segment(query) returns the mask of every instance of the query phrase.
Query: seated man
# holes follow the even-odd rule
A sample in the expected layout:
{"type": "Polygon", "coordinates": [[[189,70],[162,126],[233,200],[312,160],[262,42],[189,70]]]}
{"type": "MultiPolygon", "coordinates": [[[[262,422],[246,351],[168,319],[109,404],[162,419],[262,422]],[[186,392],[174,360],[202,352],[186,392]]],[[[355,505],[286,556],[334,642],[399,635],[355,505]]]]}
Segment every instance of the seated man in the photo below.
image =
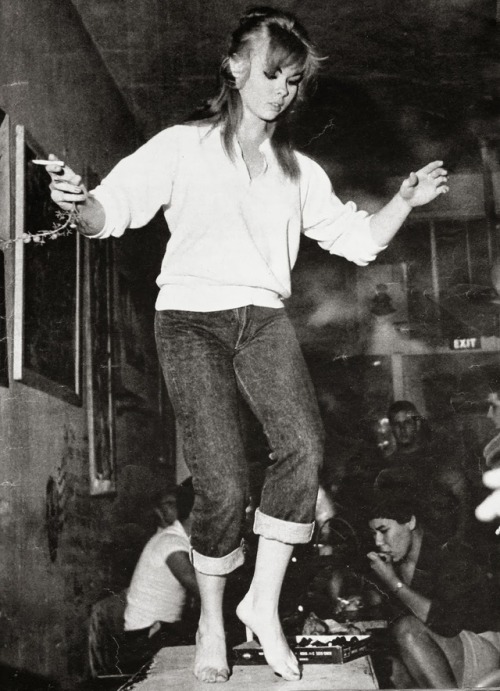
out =
{"type": "Polygon", "coordinates": [[[124,632],[117,640],[118,648],[118,666],[121,672],[134,672],[153,657],[159,649],[168,645],[179,645],[194,641],[194,631],[183,619],[183,613],[188,596],[197,600],[199,595],[195,574],[189,559],[191,514],[194,501],[194,492],[190,477],[175,489],[177,519],[165,528],[164,511],[165,497],[161,494],[158,504],[161,527],[145,546],[135,569],[128,592],[124,618],[124,632]]]}
{"type": "Polygon", "coordinates": [[[389,495],[380,497],[378,502],[371,508],[369,525],[377,548],[367,555],[376,578],[373,585],[380,594],[388,609],[389,628],[395,645],[395,656],[392,679],[396,688],[455,688],[476,686],[477,681],[500,665],[500,619],[497,600],[490,575],[477,561],[470,549],[456,544],[439,544],[428,530],[422,527],[407,502],[401,503],[400,498],[389,495]]]}
{"type": "Polygon", "coordinates": [[[443,433],[437,433],[430,428],[413,403],[406,401],[396,401],[390,407],[387,414],[396,444],[394,452],[386,458],[386,466],[378,475],[375,482],[375,488],[392,492],[405,493],[419,503],[421,522],[430,524],[434,533],[444,541],[453,537],[458,541],[465,541],[472,518],[472,507],[469,487],[463,467],[465,463],[465,450],[460,442],[443,433]]]}

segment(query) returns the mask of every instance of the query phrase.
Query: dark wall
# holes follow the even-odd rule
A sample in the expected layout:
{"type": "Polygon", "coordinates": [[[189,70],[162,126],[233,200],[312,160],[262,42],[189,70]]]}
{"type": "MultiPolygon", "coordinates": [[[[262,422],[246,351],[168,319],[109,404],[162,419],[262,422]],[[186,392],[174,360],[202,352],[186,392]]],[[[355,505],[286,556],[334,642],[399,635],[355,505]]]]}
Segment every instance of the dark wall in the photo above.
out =
{"type": "MultiPolygon", "coordinates": [[[[155,284],[150,279],[156,258],[150,254],[153,247],[161,251],[166,228],[161,225],[158,230],[148,229],[122,243],[115,253],[115,287],[123,285],[128,294],[127,318],[133,317],[134,351],[130,359],[123,355],[123,301],[115,294],[115,321],[112,329],[115,345],[116,448],[118,473],[116,494],[90,497],[87,401],[73,403],[12,378],[14,271],[14,243],[4,244],[10,381],[0,391],[0,664],[64,682],[68,689],[87,673],[87,629],[90,607],[99,597],[127,585],[139,552],[153,528],[149,499],[153,487],[172,480],[172,469],[159,462],[158,374],[152,339],[152,304],[155,284]],[[53,492],[47,515],[46,495],[49,485],[53,492]],[[49,550],[48,523],[54,529],[49,550]],[[130,252],[134,253],[133,271],[130,267],[130,252]]],[[[72,4],[55,0],[1,0],[0,5],[0,109],[9,117],[10,161],[1,160],[1,238],[12,236],[15,220],[16,179],[14,162],[16,127],[22,125],[40,150],[58,154],[76,170],[98,178],[141,141],[133,119],[72,4]]],[[[83,348],[83,372],[87,354],[83,348]]]]}

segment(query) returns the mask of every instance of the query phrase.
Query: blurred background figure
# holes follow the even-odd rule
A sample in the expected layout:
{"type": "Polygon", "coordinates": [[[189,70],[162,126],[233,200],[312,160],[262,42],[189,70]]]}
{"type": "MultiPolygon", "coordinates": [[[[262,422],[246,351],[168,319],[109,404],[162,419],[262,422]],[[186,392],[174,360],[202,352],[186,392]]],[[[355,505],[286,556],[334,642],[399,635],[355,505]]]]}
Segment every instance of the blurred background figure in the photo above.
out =
{"type": "Polygon", "coordinates": [[[375,547],[367,556],[374,574],[373,589],[379,595],[386,610],[392,646],[393,665],[392,680],[395,688],[470,688],[480,684],[493,671],[498,669],[500,661],[500,616],[497,593],[489,573],[470,547],[456,542],[444,544],[432,533],[432,526],[424,527],[411,503],[388,491],[372,506],[369,524],[375,547]]]}
{"type": "Polygon", "coordinates": [[[460,440],[443,433],[434,431],[412,402],[402,400],[393,402],[386,414],[396,443],[393,453],[383,453],[386,466],[378,475],[375,481],[375,490],[388,490],[418,501],[422,512],[422,522],[430,521],[434,532],[438,532],[443,540],[451,539],[466,540],[472,517],[471,501],[467,478],[464,470],[465,462],[465,451],[460,440]]]}
{"type": "Polygon", "coordinates": [[[175,489],[161,492],[156,502],[155,514],[159,521],[159,526],[165,528],[175,523],[178,518],[176,491],[175,489]]]}
{"type": "Polygon", "coordinates": [[[173,490],[159,493],[157,497],[155,511],[159,524],[156,534],[151,537],[144,547],[135,569],[130,586],[120,597],[113,595],[94,605],[91,618],[90,652],[93,676],[101,676],[105,674],[133,674],[151,659],[162,647],[176,645],[193,644],[196,627],[197,604],[199,593],[193,567],[189,558],[190,546],[189,537],[194,496],[193,481],[189,478],[173,490]]]}

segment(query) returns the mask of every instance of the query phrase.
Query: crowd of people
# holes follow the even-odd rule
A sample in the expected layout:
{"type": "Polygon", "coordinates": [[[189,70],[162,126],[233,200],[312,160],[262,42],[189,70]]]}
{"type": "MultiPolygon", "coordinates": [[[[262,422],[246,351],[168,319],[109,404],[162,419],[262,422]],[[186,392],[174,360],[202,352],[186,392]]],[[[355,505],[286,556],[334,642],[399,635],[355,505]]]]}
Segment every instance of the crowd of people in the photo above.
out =
{"type": "MultiPolygon", "coordinates": [[[[436,160],[409,174],[388,203],[372,215],[338,199],[323,168],[293,147],[288,126],[289,115],[304,101],[322,60],[299,21],[291,13],[261,6],[246,12],[233,32],[221,68],[221,90],[191,120],[165,129],[117,165],[91,193],[77,174],[50,154],[48,168],[52,198],[63,210],[77,211],[79,231],[95,239],[121,236],[127,228],[142,227],[162,208],[171,233],[158,281],[155,332],[158,354],[184,445],[183,454],[192,476],[193,504],[188,513],[179,503],[185,488],[176,488],[176,519],[153,536],[144,548],[128,590],[118,654],[120,669],[131,669],[150,657],[159,646],[177,642],[186,602],[195,600],[198,613],[194,673],[201,682],[220,683],[229,679],[224,605],[227,582],[245,562],[244,534],[250,497],[245,442],[241,429],[238,402],[242,397],[263,428],[270,451],[252,527],[257,536],[253,572],[235,612],[238,620],[261,644],[266,661],[277,675],[291,681],[300,679],[301,670],[283,631],[279,608],[286,572],[295,547],[309,543],[314,533],[324,433],[315,393],[297,338],[283,308],[291,290],[291,270],[296,260],[301,234],[315,240],[324,250],[364,266],[385,249],[415,207],[427,204],[448,191],[447,170],[436,160]]],[[[391,621],[401,665],[413,685],[464,684],[465,634],[476,652],[476,634],[494,647],[492,608],[486,613],[488,595],[479,570],[473,583],[481,587],[481,598],[458,586],[464,567],[476,573],[473,560],[454,553],[466,539],[471,508],[458,451],[443,454],[442,441],[428,429],[414,405],[398,403],[388,413],[396,443],[394,451],[364,474],[364,491],[382,496],[413,495],[420,507],[402,516],[383,505],[373,514],[355,481],[350,489],[360,511],[348,504],[357,533],[370,526],[375,536],[375,551],[366,545],[365,562],[403,613],[391,621]],[[470,620],[458,619],[446,594],[448,580],[454,584],[453,598],[467,597],[470,620]],[[430,528],[439,529],[436,546],[431,540],[430,528]],[[421,646],[407,645],[417,635],[421,646]]],[[[478,510],[481,517],[496,512],[496,493],[478,510]]],[[[497,482],[494,470],[485,481],[497,482]]]]}
{"type": "MultiPolygon", "coordinates": [[[[312,615],[317,623],[336,616],[349,593],[357,593],[361,619],[375,611],[388,622],[386,652],[391,664],[390,683],[396,688],[468,688],[498,682],[500,671],[500,610],[498,606],[498,579],[491,574],[492,562],[474,542],[474,510],[464,469],[467,459],[463,444],[441,432],[434,437],[430,424],[410,401],[395,401],[387,412],[394,441],[387,456],[372,448],[381,463],[372,477],[371,497],[364,506],[362,524],[354,506],[350,512],[339,508],[331,491],[320,486],[316,508],[316,520],[327,559],[326,597],[322,599],[314,591],[318,573],[313,560],[303,572],[298,592],[292,594],[285,580],[281,616],[286,616],[286,597],[292,597],[292,611],[299,601],[303,613],[288,626],[287,633],[301,633],[312,615]],[[326,529],[330,520],[338,520],[338,510],[358,532],[354,558],[338,548],[334,537],[326,529]]],[[[194,644],[199,603],[199,590],[193,566],[189,558],[194,492],[191,477],[176,488],[158,494],[156,505],[159,528],[143,549],[130,585],[122,599],[121,619],[110,636],[108,630],[95,641],[102,672],[130,674],[152,659],[161,647],[194,644]]],[[[494,490],[475,511],[482,522],[500,518],[500,483],[498,479],[498,432],[484,447],[485,484],[494,490]]],[[[488,404],[488,417],[500,431],[500,390],[489,372],[476,372],[485,375],[482,402],[488,404]]],[[[229,584],[230,594],[243,588],[252,577],[248,565],[235,572],[237,578],[229,584]]],[[[487,548],[498,555],[493,526],[487,548]]],[[[243,635],[243,629],[229,632],[234,643],[243,635]]],[[[255,542],[247,547],[247,558],[251,560],[255,542]]],[[[237,619],[226,622],[229,629],[237,624],[237,619]]],[[[249,501],[248,511],[255,511],[255,503],[249,501]]]]}

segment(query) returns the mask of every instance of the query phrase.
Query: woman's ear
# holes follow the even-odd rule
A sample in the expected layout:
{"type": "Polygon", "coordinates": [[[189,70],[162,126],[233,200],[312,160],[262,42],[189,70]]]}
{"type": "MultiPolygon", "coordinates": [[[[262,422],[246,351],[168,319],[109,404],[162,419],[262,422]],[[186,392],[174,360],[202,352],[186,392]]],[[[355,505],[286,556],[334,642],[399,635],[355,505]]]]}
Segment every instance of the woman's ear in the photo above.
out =
{"type": "Polygon", "coordinates": [[[244,84],[246,80],[247,76],[248,67],[245,61],[239,56],[235,55],[229,57],[229,69],[234,79],[234,82],[236,89],[240,89],[244,84]]]}
{"type": "Polygon", "coordinates": [[[413,531],[416,527],[416,519],[414,515],[413,514],[409,522],[408,523],[410,530],[412,530],[413,531]]]}

